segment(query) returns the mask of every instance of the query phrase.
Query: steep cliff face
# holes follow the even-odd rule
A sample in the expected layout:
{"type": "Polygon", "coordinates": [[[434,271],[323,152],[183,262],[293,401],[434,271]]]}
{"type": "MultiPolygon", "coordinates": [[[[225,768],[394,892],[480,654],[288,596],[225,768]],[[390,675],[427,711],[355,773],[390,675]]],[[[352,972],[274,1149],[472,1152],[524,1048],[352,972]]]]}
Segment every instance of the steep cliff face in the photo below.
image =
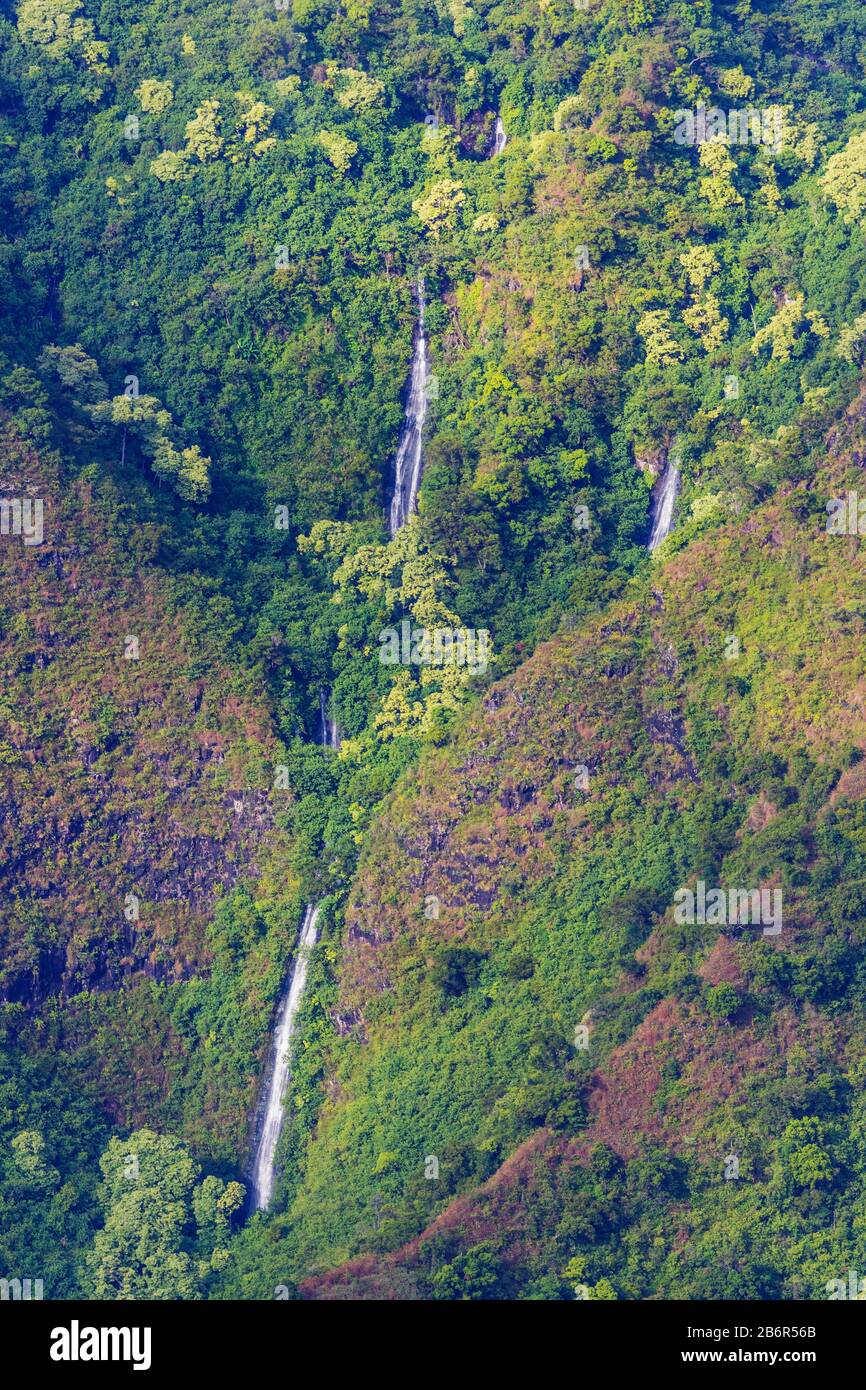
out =
{"type": "Polygon", "coordinates": [[[79,1294],[88,1251],[98,1279],[166,1297],[270,1297],[285,1282],[313,1297],[564,1297],[792,1297],[865,1263],[866,813],[863,533],[866,171],[866,6],[847,0],[736,7],[621,1],[256,6],[196,0],[128,16],[86,0],[16,0],[0,19],[0,875],[0,1184],[0,1270],[38,1250],[61,1291],[79,1294]],[[299,975],[284,1115],[268,1099],[268,1045],[304,919],[316,942],[299,975]],[[138,1128],[153,1161],[148,1239],[127,1238],[125,1191],[99,1179],[138,1128]],[[391,646],[409,627],[482,633],[491,665],[451,669],[391,646]],[[269,1213],[242,1222],[239,1192],[257,1111],[267,1110],[269,1213]],[[161,1213],[191,1155],[207,1172],[205,1192],[168,1233],[161,1213]],[[845,524],[825,527],[833,498],[845,524]]]}
{"type": "Polygon", "coordinates": [[[605,832],[594,816],[595,797],[613,796],[628,784],[628,772],[640,763],[651,799],[683,810],[689,799],[690,765],[666,731],[658,687],[644,683],[648,619],[642,607],[628,605],[566,640],[545,645],[506,682],[494,687],[464,724],[456,747],[427,758],[419,772],[410,777],[372,837],[347,908],[347,948],[342,977],[342,999],[351,1007],[362,1011],[405,972],[406,959],[436,943],[460,943],[472,937],[491,944],[505,936],[523,898],[562,869],[564,858],[583,854],[605,832]]]}
{"type": "Polygon", "coordinates": [[[0,802],[3,998],[33,1004],[47,995],[113,987],[142,973],[160,981],[179,979],[206,968],[209,956],[203,933],[215,900],[245,876],[255,877],[258,854],[273,830],[267,770],[276,749],[269,711],[246,674],[232,672],[212,636],[197,631],[179,604],[169,576],[151,559],[159,536],[124,518],[104,485],[98,495],[89,483],[69,477],[22,444],[7,427],[3,441],[3,495],[42,500],[44,539],[32,545],[13,533],[0,538],[0,603],[4,617],[0,649],[3,675],[2,790],[0,802]]]}
{"type": "MultiPolygon", "coordinates": [[[[829,1181],[860,1149],[863,1119],[858,1080],[863,1044],[863,754],[866,749],[864,558],[859,538],[827,534],[827,503],[855,481],[864,435],[857,402],[828,438],[829,461],[809,486],[786,487],[755,509],[723,514],[653,572],[651,584],[583,630],[545,645],[467,719],[452,750],[430,756],[394,798],[371,840],[349,903],[341,1008],[356,1021],[356,1044],[340,1051],[339,1091],[323,1112],[296,1215],[313,1232],[321,1214],[316,1185],[335,1181],[337,1152],[372,1174],[356,1181],[347,1227],[370,1203],[381,1217],[359,1242],[374,1251],[303,1285],[310,1298],[451,1296],[481,1263],[498,1295],[571,1296],[562,1250],[584,1252],[586,1285],[608,1278],[621,1296],[693,1296],[711,1286],[719,1297],[819,1296],[832,1259],[808,1230],[825,1206],[829,1181]],[[685,921],[678,893],[701,885],[778,893],[779,921],[721,916],[685,921]],[[412,1106],[421,1117],[416,1145],[403,1148],[383,1102],[386,1091],[396,1114],[412,1106]],[[502,1157],[479,1187],[472,1182],[470,1153],[502,1157]],[[371,1130],[392,1159],[376,1171],[362,1145],[371,1130]],[[400,1246],[400,1230],[426,1210],[431,1219],[421,1235],[400,1246]],[[418,1181],[428,1155],[441,1158],[437,1180],[418,1181]],[[640,1260],[626,1253],[633,1241],[644,1242],[640,1260]]],[[[838,1204],[839,1231],[857,1221],[853,1194],[838,1204]]]]}

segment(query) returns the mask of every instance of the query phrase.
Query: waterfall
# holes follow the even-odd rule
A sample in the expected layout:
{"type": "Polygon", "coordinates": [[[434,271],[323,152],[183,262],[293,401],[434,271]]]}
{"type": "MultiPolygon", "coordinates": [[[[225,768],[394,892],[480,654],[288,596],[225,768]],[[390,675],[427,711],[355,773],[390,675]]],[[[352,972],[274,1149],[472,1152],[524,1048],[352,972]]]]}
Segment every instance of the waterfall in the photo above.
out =
{"type": "MultiPolygon", "coordinates": [[[[278,1011],[273,1040],[265,1104],[259,1128],[252,1173],[251,1202],[253,1210],[266,1210],[270,1202],[273,1190],[275,1153],[283,1121],[283,1104],[290,1076],[290,1054],[295,1025],[305,989],[310,952],[316,943],[320,904],[316,903],[306,907],[287,987],[278,1011]]],[[[322,747],[340,748],[340,737],[336,722],[328,716],[329,691],[320,690],[321,736],[322,747]]]]}
{"type": "Polygon", "coordinates": [[[329,692],[323,689],[320,693],[321,737],[321,743],[323,747],[339,750],[341,743],[340,733],[336,721],[328,714],[329,692]]]}
{"type": "Polygon", "coordinates": [[[291,971],[288,989],[279,1009],[272,1050],[272,1058],[266,1104],[262,1119],[252,1176],[252,1206],[258,1210],[266,1210],[271,1200],[274,1176],[274,1158],[283,1118],[283,1102],[290,1074],[290,1051],[294,1028],[305,987],[309,954],[316,942],[319,904],[307,906],[299,938],[297,953],[291,971]]]}
{"type": "Polygon", "coordinates": [[[673,458],[668,458],[653,505],[652,524],[648,548],[650,552],[654,551],[668,535],[672,528],[675,502],[679,486],[680,476],[678,464],[673,458]]]}
{"type": "Polygon", "coordinates": [[[395,466],[395,482],[390,511],[390,532],[392,536],[405,524],[414,510],[423,467],[422,440],[427,403],[428,359],[424,317],[425,313],[424,282],[420,277],[415,289],[418,306],[418,321],[414,337],[413,356],[405,415],[405,423],[399,440],[395,466]]]}
{"type": "Polygon", "coordinates": [[[491,157],[501,154],[504,150],[507,144],[508,138],[505,132],[501,116],[497,114],[495,126],[494,139],[494,144],[491,157]]]}

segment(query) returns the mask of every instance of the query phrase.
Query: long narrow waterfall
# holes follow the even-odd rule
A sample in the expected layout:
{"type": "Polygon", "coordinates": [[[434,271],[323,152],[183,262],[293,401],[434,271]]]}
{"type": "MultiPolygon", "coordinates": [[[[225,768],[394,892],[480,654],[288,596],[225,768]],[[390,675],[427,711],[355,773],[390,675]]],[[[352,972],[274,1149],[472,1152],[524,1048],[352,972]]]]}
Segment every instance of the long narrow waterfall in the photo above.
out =
{"type": "Polygon", "coordinates": [[[501,117],[497,114],[495,126],[494,141],[494,145],[492,151],[492,156],[500,155],[506,147],[508,140],[501,117]]]}
{"type": "Polygon", "coordinates": [[[427,406],[428,361],[425,325],[424,281],[420,278],[415,289],[418,306],[418,321],[414,338],[413,357],[405,415],[405,423],[399,440],[395,466],[395,482],[390,511],[390,532],[392,536],[405,524],[414,510],[423,467],[423,432],[427,406]]]}
{"type": "Polygon", "coordinates": [[[650,552],[656,549],[672,530],[674,508],[680,480],[679,468],[674,458],[670,457],[665,467],[653,506],[653,518],[648,548],[650,552]]]}
{"type": "Polygon", "coordinates": [[[321,743],[323,747],[339,750],[341,743],[340,733],[336,721],[328,714],[329,692],[322,690],[320,694],[321,736],[321,743]]]}
{"type": "Polygon", "coordinates": [[[283,1120],[283,1102],[290,1074],[290,1052],[294,1029],[306,982],[309,954],[316,942],[319,908],[319,904],[307,906],[287,991],[279,1009],[273,1044],[268,1092],[255,1157],[252,1180],[252,1204],[255,1209],[265,1210],[270,1202],[273,1188],[275,1152],[283,1120]]]}
{"type": "MultiPolygon", "coordinates": [[[[287,988],[279,1007],[271,1052],[266,1099],[257,1139],[252,1176],[251,1203],[255,1210],[265,1210],[269,1205],[273,1191],[275,1153],[283,1121],[283,1104],[290,1076],[290,1055],[295,1026],[305,988],[310,952],[316,943],[320,904],[310,904],[306,908],[287,988]]],[[[322,690],[320,694],[321,742],[324,747],[339,749],[340,737],[336,723],[328,714],[329,692],[322,690]]]]}

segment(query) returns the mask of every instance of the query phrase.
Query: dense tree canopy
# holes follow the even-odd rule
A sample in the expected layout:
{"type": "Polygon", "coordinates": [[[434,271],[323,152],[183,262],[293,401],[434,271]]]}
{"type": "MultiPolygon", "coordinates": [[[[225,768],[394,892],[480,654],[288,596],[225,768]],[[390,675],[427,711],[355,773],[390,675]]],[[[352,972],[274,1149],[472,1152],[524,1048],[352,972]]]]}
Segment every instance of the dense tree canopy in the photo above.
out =
{"type": "Polygon", "coordinates": [[[866,296],[866,9],[856,0],[589,0],[294,0],[284,5],[192,0],[179,15],[161,0],[19,0],[0,21],[0,413],[8,485],[50,494],[50,548],[0,544],[1,768],[21,825],[3,824],[8,904],[1,919],[0,1260],[12,1273],[37,1258],[51,1296],[187,1298],[382,1291],[433,1298],[780,1298],[866,1265],[864,1066],[863,600],[856,523],[829,544],[825,511],[861,486],[866,296]],[[305,903],[324,905],[299,1025],[272,1213],[241,1221],[249,1138],[274,1013],[305,903]],[[783,889],[793,931],[781,941],[684,928],[672,916],[673,892],[700,879],[783,889]],[[394,537],[386,524],[423,278],[430,373],[419,511],[394,537]],[[489,636],[481,666],[381,660],[382,634],[403,624],[489,636]],[[530,1213],[498,1229],[481,1185],[525,1144],[530,1213]],[[675,532],[648,556],[652,489],[671,458],[681,470],[675,532]],[[373,1274],[325,1274],[352,1257],[402,1250],[373,1274]],[[339,725],[340,750],[320,748],[323,712],[339,725]],[[428,1227],[460,1196],[464,1221],[428,1227]]]}

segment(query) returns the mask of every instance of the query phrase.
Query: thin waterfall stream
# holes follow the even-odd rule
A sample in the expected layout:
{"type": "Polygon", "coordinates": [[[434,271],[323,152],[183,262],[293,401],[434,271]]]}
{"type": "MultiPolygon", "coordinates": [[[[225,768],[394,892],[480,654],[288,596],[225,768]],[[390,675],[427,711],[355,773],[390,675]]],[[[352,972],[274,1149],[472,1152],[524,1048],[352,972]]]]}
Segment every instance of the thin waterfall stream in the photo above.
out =
{"type": "Polygon", "coordinates": [[[339,750],[341,745],[341,739],[337,723],[329,713],[329,692],[323,689],[320,693],[321,741],[322,747],[339,750]]]}
{"type": "Polygon", "coordinates": [[[255,1210],[267,1210],[272,1196],[275,1170],[274,1159],[283,1119],[283,1103],[290,1075],[290,1053],[294,1029],[305,987],[310,952],[317,941],[318,903],[306,907],[295,959],[290,975],[288,988],[280,1005],[274,1036],[266,1104],[262,1118],[252,1176],[252,1205],[255,1210]]]}
{"type": "MultiPolygon", "coordinates": [[[[253,1210],[267,1210],[272,1196],[275,1172],[275,1155],[284,1116],[283,1105],[291,1073],[291,1048],[297,1019],[305,990],[310,954],[317,940],[320,903],[306,905],[295,956],[285,992],[280,1002],[274,1030],[267,1080],[266,1098],[259,1127],[252,1172],[251,1203],[253,1210]]],[[[340,749],[340,736],[336,722],[328,713],[329,693],[323,689],[320,693],[321,742],[324,748],[340,749]]]]}
{"type": "Polygon", "coordinates": [[[652,524],[648,547],[650,552],[654,551],[670,533],[673,524],[674,510],[680,479],[679,467],[674,457],[670,457],[665,466],[653,505],[652,524]]]}
{"type": "MultiPolygon", "coordinates": [[[[403,428],[399,439],[395,463],[394,489],[391,503],[389,521],[390,535],[394,536],[408,520],[415,509],[423,468],[423,434],[427,410],[429,365],[427,339],[425,325],[425,289],[423,277],[419,276],[415,289],[418,311],[403,428]]],[[[497,114],[495,123],[494,140],[491,157],[501,154],[508,142],[501,115],[497,114]]]]}
{"type": "Polygon", "coordinates": [[[418,307],[418,319],[414,337],[413,355],[405,414],[405,422],[399,439],[395,465],[395,480],[390,512],[390,533],[392,538],[408,520],[415,508],[423,466],[423,432],[427,408],[428,361],[425,325],[425,295],[423,278],[419,278],[415,290],[418,307]]]}

